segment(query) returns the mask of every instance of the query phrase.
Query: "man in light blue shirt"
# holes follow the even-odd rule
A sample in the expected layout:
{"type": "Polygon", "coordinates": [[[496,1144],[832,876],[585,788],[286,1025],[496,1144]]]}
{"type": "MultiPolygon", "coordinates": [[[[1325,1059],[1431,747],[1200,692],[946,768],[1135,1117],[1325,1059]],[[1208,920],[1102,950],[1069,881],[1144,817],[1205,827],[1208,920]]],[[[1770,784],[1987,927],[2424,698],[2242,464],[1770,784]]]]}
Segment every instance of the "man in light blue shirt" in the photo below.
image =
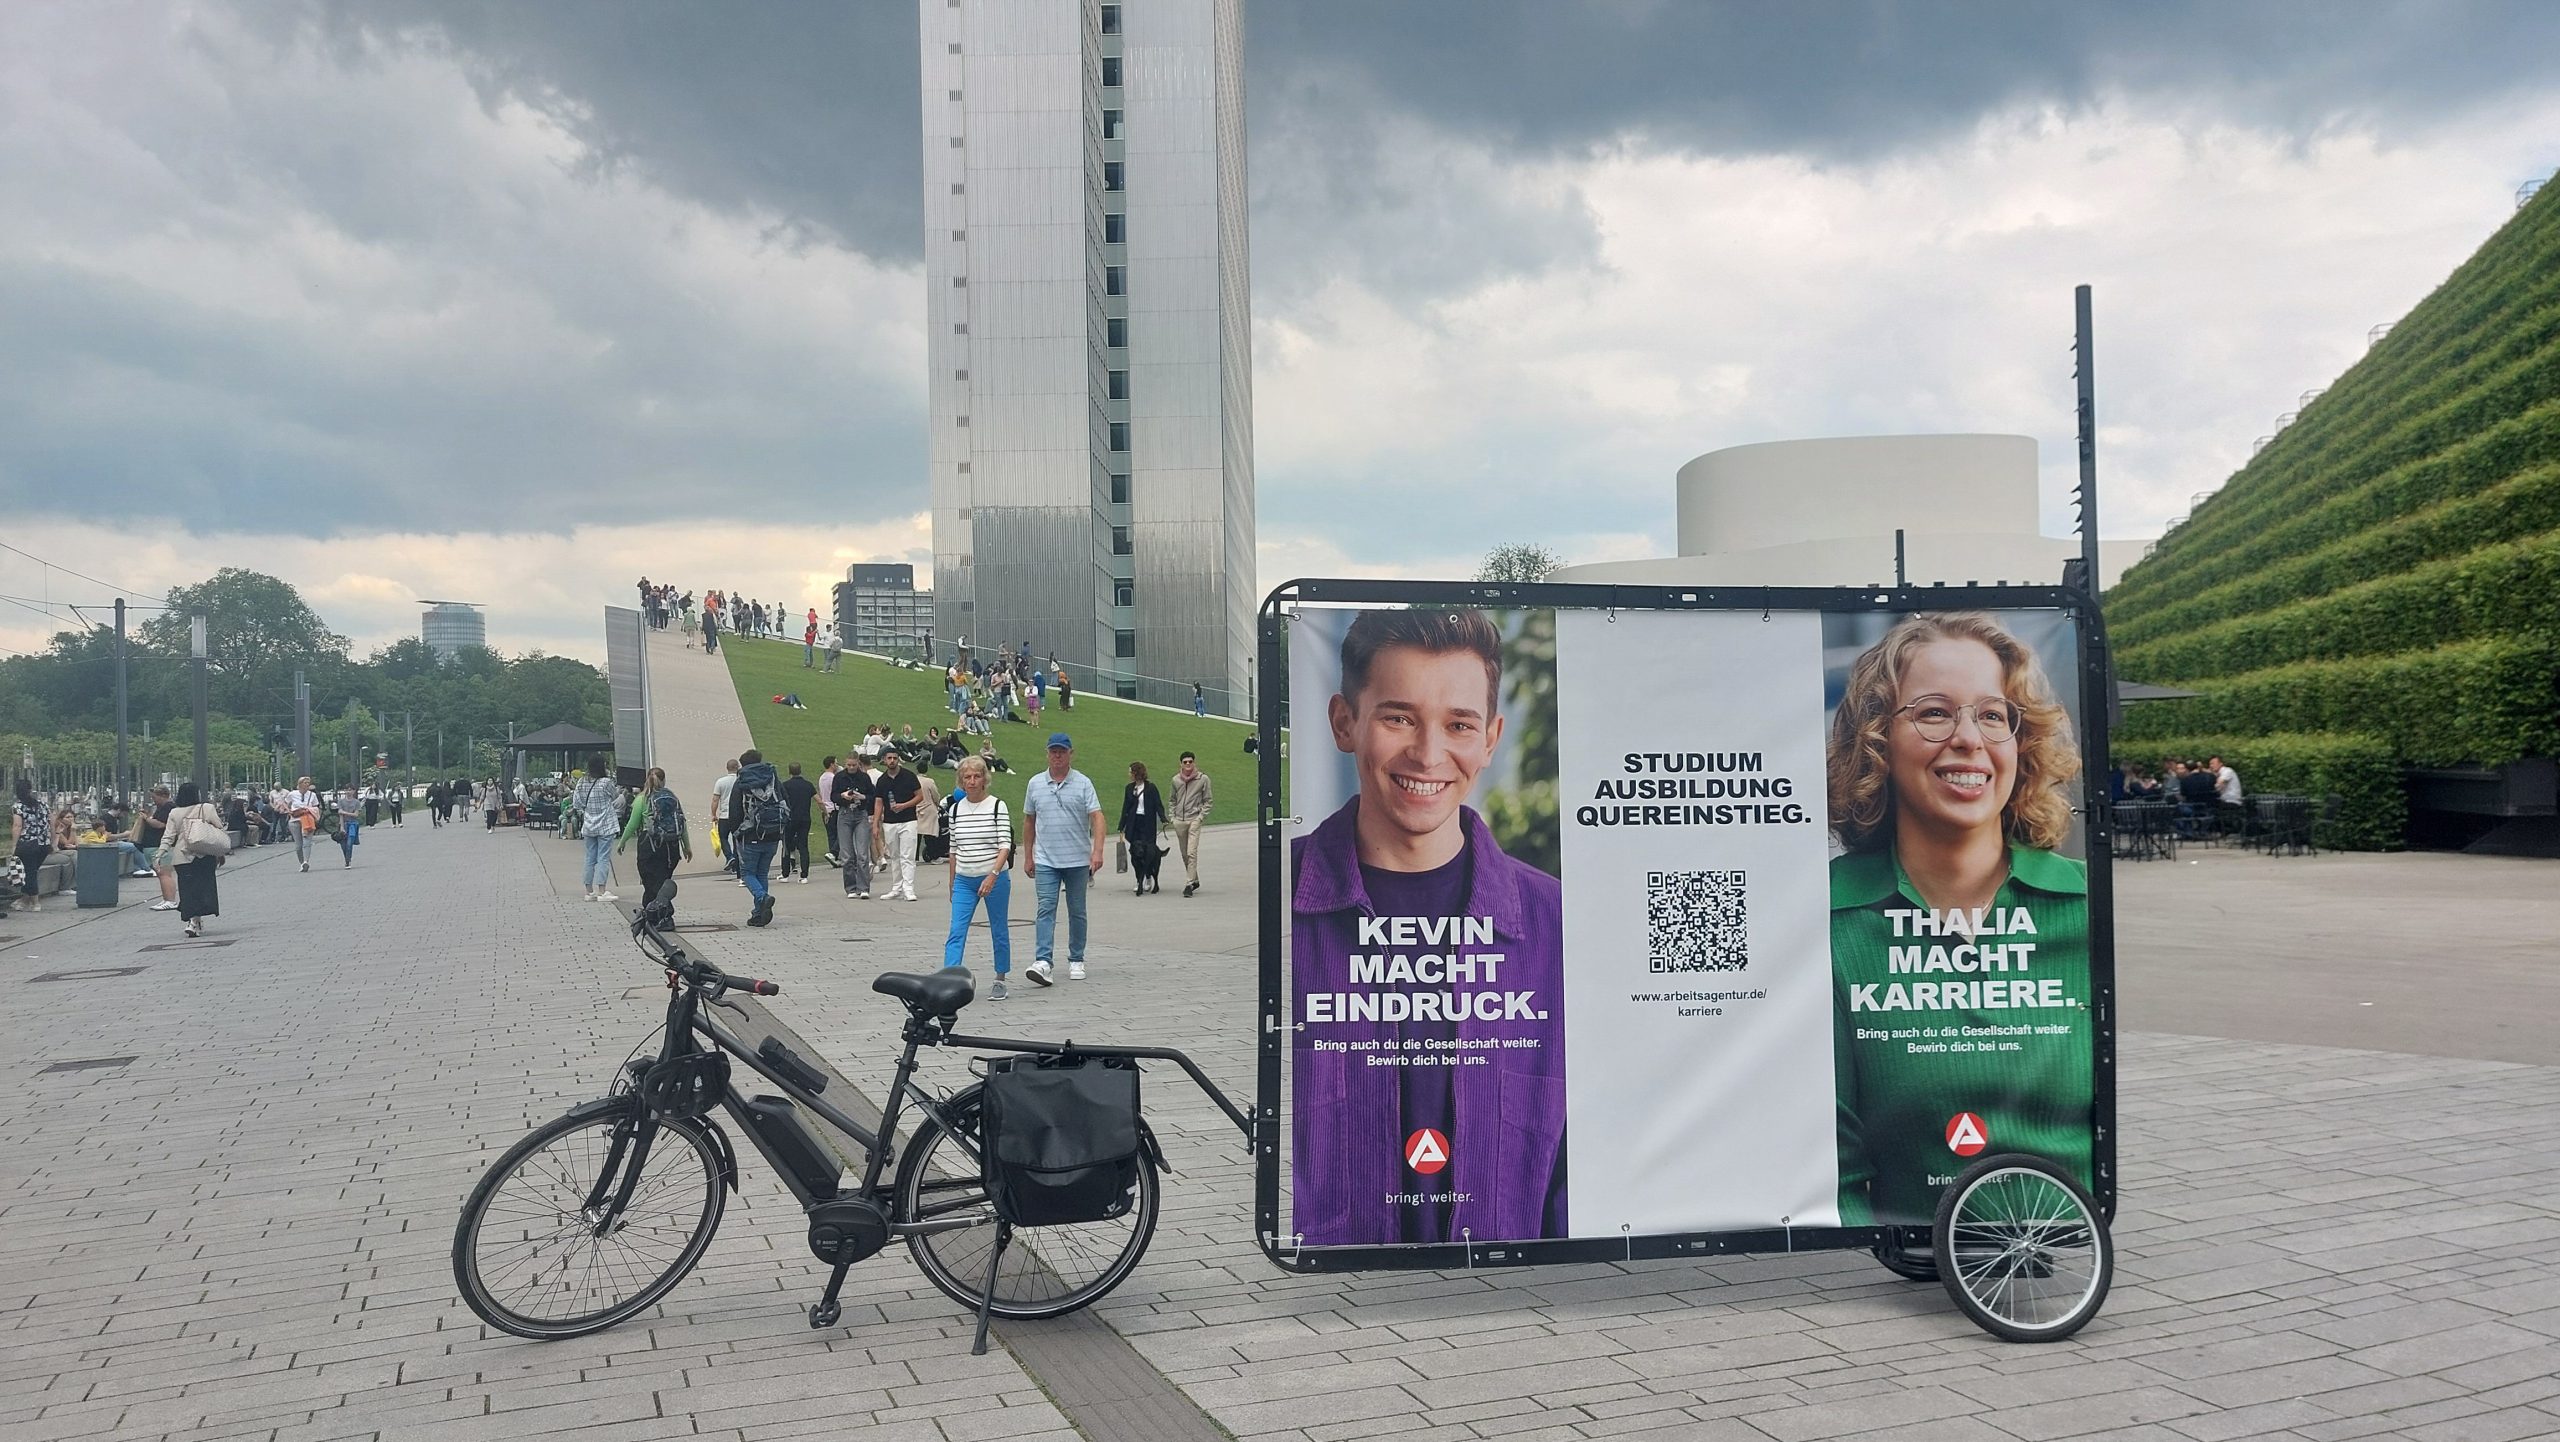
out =
{"type": "Polygon", "coordinates": [[[1027,782],[1024,806],[1023,869],[1034,880],[1036,894],[1035,957],[1025,974],[1036,986],[1050,986],[1055,920],[1061,891],[1065,892],[1069,917],[1069,980],[1085,979],[1088,881],[1102,866],[1105,826],[1098,794],[1088,778],[1071,768],[1072,741],[1063,731],[1048,737],[1048,769],[1027,782]]]}

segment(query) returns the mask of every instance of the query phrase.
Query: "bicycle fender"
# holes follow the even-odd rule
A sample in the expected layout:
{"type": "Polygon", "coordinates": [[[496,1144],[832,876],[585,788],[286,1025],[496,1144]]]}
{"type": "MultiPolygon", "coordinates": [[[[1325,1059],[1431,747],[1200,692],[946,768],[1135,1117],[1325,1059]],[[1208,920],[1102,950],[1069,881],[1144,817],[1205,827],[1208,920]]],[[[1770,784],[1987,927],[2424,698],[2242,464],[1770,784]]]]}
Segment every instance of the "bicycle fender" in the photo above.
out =
{"type": "Polygon", "coordinates": [[[1160,1173],[1168,1175],[1179,1175],[1169,1166],[1160,1143],[1149,1124],[1142,1117],[1139,1124],[1139,1137],[1143,1154],[1151,1165],[1160,1173]]]}
{"type": "MultiPolygon", "coordinates": [[[[738,1170],[734,1149],[729,1139],[716,1121],[705,1118],[686,1123],[660,1123],[667,1126],[695,1126],[703,1131],[711,1145],[725,1189],[733,1195],[738,1191],[738,1170]]],[[[598,1098],[571,1108],[565,1115],[585,1120],[606,1117],[641,1105],[633,1094],[624,1094],[598,1098]]]]}

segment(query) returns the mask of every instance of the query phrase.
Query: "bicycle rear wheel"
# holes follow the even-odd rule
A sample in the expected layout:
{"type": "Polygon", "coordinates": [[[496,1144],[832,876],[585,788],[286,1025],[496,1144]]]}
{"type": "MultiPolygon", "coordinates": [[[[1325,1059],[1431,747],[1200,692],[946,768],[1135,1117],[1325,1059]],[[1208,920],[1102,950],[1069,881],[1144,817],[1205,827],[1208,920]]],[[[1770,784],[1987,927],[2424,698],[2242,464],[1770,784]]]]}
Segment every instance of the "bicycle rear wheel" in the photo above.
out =
{"type": "MultiPolygon", "coordinates": [[[[980,1178],[979,1087],[961,1091],[945,1109],[959,1129],[957,1137],[928,1113],[902,1154],[895,1181],[896,1216],[902,1221],[981,1216],[983,1225],[907,1237],[910,1253],[929,1280],[950,1298],[975,1311],[985,1293],[989,1252],[995,1246],[995,1211],[980,1178]]],[[[1152,1164],[1138,1166],[1135,1202],[1124,1216],[1103,1222],[1016,1229],[998,1267],[990,1310],[997,1316],[1032,1319],[1061,1316],[1109,1294],[1136,1267],[1151,1239],[1160,1201],[1159,1178],[1152,1164]]]]}
{"type": "Polygon", "coordinates": [[[607,1195],[617,1190],[632,1149],[615,1145],[621,1115],[571,1113],[536,1129],[498,1159],[472,1190],[459,1220],[451,1259],[464,1302],[483,1320],[508,1333],[534,1339],[570,1338],[604,1330],[642,1312],[679,1283],[706,1251],[725,1209],[725,1188],[717,1154],[698,1122],[658,1121],[628,1206],[610,1223],[584,1204],[608,1166],[615,1171],[607,1195]]]}
{"type": "Polygon", "coordinates": [[[2012,1154],[1984,1158],[1962,1172],[1941,1196],[1933,1229],[1934,1258],[1945,1287],[1960,1310],[1986,1332],[2011,1342],[2055,1341],[2072,1335],[2099,1311],[2112,1281],[2113,1248],[2107,1225],[2085,1192],[2052,1163],[2030,1155],[2012,1154]]]}

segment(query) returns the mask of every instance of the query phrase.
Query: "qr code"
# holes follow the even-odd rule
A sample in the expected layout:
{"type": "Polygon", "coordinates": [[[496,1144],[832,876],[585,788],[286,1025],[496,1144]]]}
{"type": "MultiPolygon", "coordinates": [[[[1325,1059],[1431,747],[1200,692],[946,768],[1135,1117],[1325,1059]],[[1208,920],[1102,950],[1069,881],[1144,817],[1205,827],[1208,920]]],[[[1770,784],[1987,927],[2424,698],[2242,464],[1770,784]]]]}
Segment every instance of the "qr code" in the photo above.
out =
{"type": "Polygon", "coordinates": [[[1651,872],[1647,874],[1647,908],[1649,968],[1653,974],[1743,970],[1749,965],[1745,873],[1741,870],[1681,872],[1651,872]]]}

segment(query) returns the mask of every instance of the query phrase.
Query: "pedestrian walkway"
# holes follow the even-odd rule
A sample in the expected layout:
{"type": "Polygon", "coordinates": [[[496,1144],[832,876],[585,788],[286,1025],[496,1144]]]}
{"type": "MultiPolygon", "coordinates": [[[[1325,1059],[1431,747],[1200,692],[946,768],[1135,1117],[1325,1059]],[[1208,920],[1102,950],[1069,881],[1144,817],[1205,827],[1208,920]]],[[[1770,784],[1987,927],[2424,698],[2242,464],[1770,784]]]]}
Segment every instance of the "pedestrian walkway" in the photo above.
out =
{"type": "MultiPolygon", "coordinates": [[[[795,1209],[754,1158],[706,1264],[650,1316],[590,1340],[540,1345],[487,1334],[452,1296],[446,1256],[457,1204],[482,1167],[526,1128],[593,1094],[657,1020],[664,989],[629,946],[619,909],[564,898],[544,878],[575,844],[517,831],[410,828],[370,834],[356,869],[296,874],[283,851],[232,866],[209,944],[174,950],[158,916],[127,910],[69,932],[40,962],[0,953],[0,979],[42,1023],[6,1032],[0,1064],[27,1084],[0,1141],[0,1436],[17,1439],[660,1437],[1068,1437],[1066,1418],[1009,1356],[968,1357],[968,1320],[893,1250],[852,1273],[843,1327],[810,1333],[801,1310],[822,1282],[795,1209]]],[[[1252,1245],[1248,1159],[1224,1120],[1170,1076],[1151,1078],[1147,1104],[1177,1169],[1148,1262],[1095,1313],[1236,1436],[1321,1442],[1360,1437],[1940,1438],[2515,1437],[2560,1432],[2559,1070],[2506,1063],[2144,1035],[2124,1046],[2122,1259],[2109,1307],[2078,1339],[2050,1348],[2002,1346],[1962,1323],[1940,1293],[1843,1254],[1450,1273],[1289,1277],[1252,1245]]],[[[1253,969],[1244,957],[1096,942],[1094,979],[970,1014],[993,1030],[1186,1045],[1239,1095],[1251,1089],[1253,969]]],[[[722,963],[784,981],[779,1010],[861,1082],[886,1064],[896,1015],[866,988],[877,970],[931,965],[927,908],[837,903],[793,929],[696,937],[722,963]]],[[[1248,935],[1249,891],[1189,903],[1248,935]]],[[[933,1057],[929,1085],[966,1084],[959,1058],[933,1057]]]]}

